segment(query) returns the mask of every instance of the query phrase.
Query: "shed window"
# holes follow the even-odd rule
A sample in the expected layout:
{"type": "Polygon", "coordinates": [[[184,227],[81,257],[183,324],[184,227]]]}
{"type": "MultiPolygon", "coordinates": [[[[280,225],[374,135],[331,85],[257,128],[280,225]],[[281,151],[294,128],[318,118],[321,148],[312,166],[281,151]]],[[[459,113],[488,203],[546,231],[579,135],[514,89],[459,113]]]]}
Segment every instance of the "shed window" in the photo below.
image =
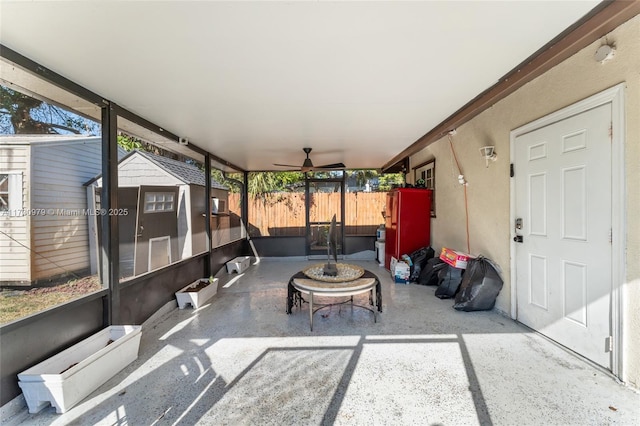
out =
{"type": "Polygon", "coordinates": [[[19,172],[4,172],[0,174],[0,214],[13,216],[20,215],[23,207],[22,202],[22,174],[19,172]]]}
{"type": "Polygon", "coordinates": [[[169,212],[174,211],[174,193],[170,192],[148,192],[145,195],[144,213],[164,212],[169,212]]]}

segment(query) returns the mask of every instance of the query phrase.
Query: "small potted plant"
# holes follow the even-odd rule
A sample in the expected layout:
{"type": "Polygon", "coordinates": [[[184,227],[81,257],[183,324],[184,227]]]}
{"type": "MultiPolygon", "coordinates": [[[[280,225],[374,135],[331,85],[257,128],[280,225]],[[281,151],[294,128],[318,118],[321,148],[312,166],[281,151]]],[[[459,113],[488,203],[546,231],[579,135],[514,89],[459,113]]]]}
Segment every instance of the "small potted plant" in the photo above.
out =
{"type": "Polygon", "coordinates": [[[191,283],[175,293],[179,309],[184,309],[187,305],[191,305],[196,310],[217,293],[218,283],[218,279],[211,276],[208,278],[201,278],[191,283]]]}

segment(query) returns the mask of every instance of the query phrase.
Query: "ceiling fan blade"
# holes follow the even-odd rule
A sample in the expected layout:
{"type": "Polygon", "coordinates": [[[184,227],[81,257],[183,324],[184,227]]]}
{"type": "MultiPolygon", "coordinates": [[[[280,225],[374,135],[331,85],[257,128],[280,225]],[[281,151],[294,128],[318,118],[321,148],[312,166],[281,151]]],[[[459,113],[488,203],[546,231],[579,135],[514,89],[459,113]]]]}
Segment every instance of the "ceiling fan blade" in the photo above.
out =
{"type": "Polygon", "coordinates": [[[288,167],[299,168],[299,166],[297,165],[281,164],[273,163],[274,166],[288,167]]]}
{"type": "Polygon", "coordinates": [[[335,163],[331,164],[315,167],[317,169],[336,169],[345,168],[346,166],[342,163],[335,163]]]}

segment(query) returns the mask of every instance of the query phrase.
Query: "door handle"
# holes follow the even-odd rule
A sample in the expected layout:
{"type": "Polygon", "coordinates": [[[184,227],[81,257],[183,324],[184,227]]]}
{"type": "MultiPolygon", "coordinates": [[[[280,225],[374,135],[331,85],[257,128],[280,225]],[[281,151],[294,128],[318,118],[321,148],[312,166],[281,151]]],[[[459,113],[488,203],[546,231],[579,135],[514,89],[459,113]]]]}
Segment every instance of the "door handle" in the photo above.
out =
{"type": "MultiPolygon", "coordinates": [[[[515,221],[515,231],[517,232],[523,229],[523,222],[522,218],[516,218],[515,221]]],[[[519,243],[523,243],[523,237],[520,235],[516,235],[513,239],[513,241],[519,243]]]]}
{"type": "Polygon", "coordinates": [[[523,222],[522,218],[517,218],[515,221],[515,230],[521,230],[523,227],[523,222]]]}
{"type": "Polygon", "coordinates": [[[135,236],[139,237],[142,237],[142,232],[144,231],[144,227],[143,226],[139,226],[139,233],[135,236]]]}

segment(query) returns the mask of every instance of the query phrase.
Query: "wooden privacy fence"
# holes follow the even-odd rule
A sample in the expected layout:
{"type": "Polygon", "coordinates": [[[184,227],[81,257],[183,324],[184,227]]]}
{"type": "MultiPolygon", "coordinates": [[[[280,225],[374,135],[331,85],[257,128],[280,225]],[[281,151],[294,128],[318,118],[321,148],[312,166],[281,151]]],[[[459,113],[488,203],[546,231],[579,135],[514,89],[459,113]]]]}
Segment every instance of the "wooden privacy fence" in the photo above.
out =
{"type": "MultiPolygon", "coordinates": [[[[305,236],[305,193],[275,193],[268,194],[263,197],[250,197],[248,205],[248,214],[249,232],[251,236],[305,236]]],[[[385,210],[386,192],[366,193],[345,193],[345,230],[347,235],[375,235],[377,227],[385,222],[381,213],[385,210]]],[[[315,222],[329,222],[335,212],[339,218],[340,193],[312,193],[311,200],[310,221],[315,222]]],[[[239,214],[240,207],[240,194],[232,192],[229,196],[229,207],[232,212],[239,214]]]]}

